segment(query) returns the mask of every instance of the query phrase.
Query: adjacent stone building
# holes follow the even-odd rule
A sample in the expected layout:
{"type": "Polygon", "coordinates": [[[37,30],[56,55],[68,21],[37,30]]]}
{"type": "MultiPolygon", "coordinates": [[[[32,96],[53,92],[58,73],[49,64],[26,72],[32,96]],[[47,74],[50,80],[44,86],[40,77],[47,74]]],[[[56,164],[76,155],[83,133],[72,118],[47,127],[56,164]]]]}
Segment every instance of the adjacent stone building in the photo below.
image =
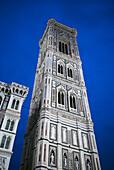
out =
{"type": "Polygon", "coordinates": [[[76,29],[66,26],[58,22],[53,19],[49,19],[46,29],[40,41],[39,40],[40,49],[37,67],[35,77],[35,79],[30,109],[23,151],[20,169],[23,170],[33,170],[39,169],[60,170],[64,169],[75,170],[101,170],[100,165],[96,143],[91,116],[89,108],[87,95],[79,53],[76,38],[77,33],[76,29]]]}
{"type": "Polygon", "coordinates": [[[20,114],[22,105],[28,93],[29,88],[13,82],[12,83],[11,85],[8,84],[0,81],[0,170],[8,170],[9,165],[11,156],[13,152],[12,151],[17,129],[18,123],[20,119],[20,114]]]}

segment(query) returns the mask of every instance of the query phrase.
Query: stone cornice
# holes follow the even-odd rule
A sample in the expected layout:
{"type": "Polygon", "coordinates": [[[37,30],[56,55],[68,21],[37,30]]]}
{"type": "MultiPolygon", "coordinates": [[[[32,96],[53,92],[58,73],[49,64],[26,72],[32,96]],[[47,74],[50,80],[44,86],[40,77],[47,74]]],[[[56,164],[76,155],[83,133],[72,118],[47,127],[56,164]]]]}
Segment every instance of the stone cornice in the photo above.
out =
{"type": "Polygon", "coordinates": [[[70,32],[71,33],[75,35],[76,38],[77,34],[77,30],[74,28],[72,28],[61,23],[52,18],[48,20],[47,25],[47,26],[42,37],[39,42],[39,46],[40,46],[46,34],[50,24],[54,24],[55,26],[59,26],[58,27],[70,32]]]}

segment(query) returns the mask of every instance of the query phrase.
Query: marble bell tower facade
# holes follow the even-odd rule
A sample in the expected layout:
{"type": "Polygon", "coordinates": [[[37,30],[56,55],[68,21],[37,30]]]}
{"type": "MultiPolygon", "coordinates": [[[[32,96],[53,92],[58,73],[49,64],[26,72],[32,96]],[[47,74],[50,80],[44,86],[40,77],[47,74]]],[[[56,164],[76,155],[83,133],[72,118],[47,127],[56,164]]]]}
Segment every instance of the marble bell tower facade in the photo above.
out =
{"type": "Polygon", "coordinates": [[[99,159],[96,143],[91,116],[83,74],[77,43],[76,39],[77,33],[76,29],[66,26],[58,22],[53,19],[50,19],[47,24],[45,31],[40,41],[39,40],[40,49],[34,85],[28,121],[23,150],[22,158],[20,168],[22,170],[48,170],[60,170],[64,169],[75,170],[101,170],[99,159]]]}

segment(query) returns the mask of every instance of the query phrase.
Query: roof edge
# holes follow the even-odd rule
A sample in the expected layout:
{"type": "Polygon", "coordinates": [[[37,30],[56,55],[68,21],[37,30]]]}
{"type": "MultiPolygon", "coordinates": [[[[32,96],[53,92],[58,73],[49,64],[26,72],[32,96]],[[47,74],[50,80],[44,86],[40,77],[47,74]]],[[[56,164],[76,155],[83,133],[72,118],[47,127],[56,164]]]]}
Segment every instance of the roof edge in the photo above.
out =
{"type": "Polygon", "coordinates": [[[72,33],[74,33],[75,37],[77,36],[77,30],[74,28],[72,28],[61,23],[52,18],[48,20],[47,25],[42,37],[39,42],[39,47],[42,42],[44,38],[49,26],[51,23],[55,25],[56,26],[60,27],[72,33]]]}

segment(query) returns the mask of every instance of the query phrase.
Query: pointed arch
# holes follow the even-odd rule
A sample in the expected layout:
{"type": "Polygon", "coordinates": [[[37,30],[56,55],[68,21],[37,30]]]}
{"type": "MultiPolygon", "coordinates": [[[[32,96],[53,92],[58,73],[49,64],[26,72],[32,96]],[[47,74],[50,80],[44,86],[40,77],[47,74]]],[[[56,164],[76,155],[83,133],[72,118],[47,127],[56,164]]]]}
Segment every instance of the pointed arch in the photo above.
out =
{"type": "Polygon", "coordinates": [[[11,140],[10,135],[7,139],[5,147],[5,149],[9,149],[10,142],[11,140]]]}
{"type": "Polygon", "coordinates": [[[17,100],[16,103],[15,109],[18,110],[19,104],[19,100],[17,100]]]}
{"type": "Polygon", "coordinates": [[[60,73],[60,64],[58,64],[58,73],[60,73]]]}
{"type": "Polygon", "coordinates": [[[14,98],[11,106],[11,107],[13,110],[16,102],[16,101],[14,98]]]}
{"type": "Polygon", "coordinates": [[[63,101],[65,100],[64,95],[64,91],[62,90],[61,89],[58,93],[58,103],[62,105],[64,105],[65,102],[63,101]]]}
{"type": "Polygon", "coordinates": [[[74,94],[70,94],[70,107],[74,109],[76,109],[76,95],[74,94]]]}
{"type": "Polygon", "coordinates": [[[57,71],[59,74],[63,74],[64,72],[64,62],[61,60],[60,59],[57,63],[57,67],[58,69],[57,71]]]}
{"type": "Polygon", "coordinates": [[[3,148],[4,148],[5,143],[6,139],[6,135],[5,134],[2,138],[1,144],[0,147],[3,148]]]}
{"type": "Polygon", "coordinates": [[[10,131],[13,131],[14,123],[15,123],[13,119],[10,126],[10,131]]]}
{"type": "Polygon", "coordinates": [[[9,128],[10,123],[10,119],[8,119],[6,125],[5,129],[8,130],[9,128]]]}

